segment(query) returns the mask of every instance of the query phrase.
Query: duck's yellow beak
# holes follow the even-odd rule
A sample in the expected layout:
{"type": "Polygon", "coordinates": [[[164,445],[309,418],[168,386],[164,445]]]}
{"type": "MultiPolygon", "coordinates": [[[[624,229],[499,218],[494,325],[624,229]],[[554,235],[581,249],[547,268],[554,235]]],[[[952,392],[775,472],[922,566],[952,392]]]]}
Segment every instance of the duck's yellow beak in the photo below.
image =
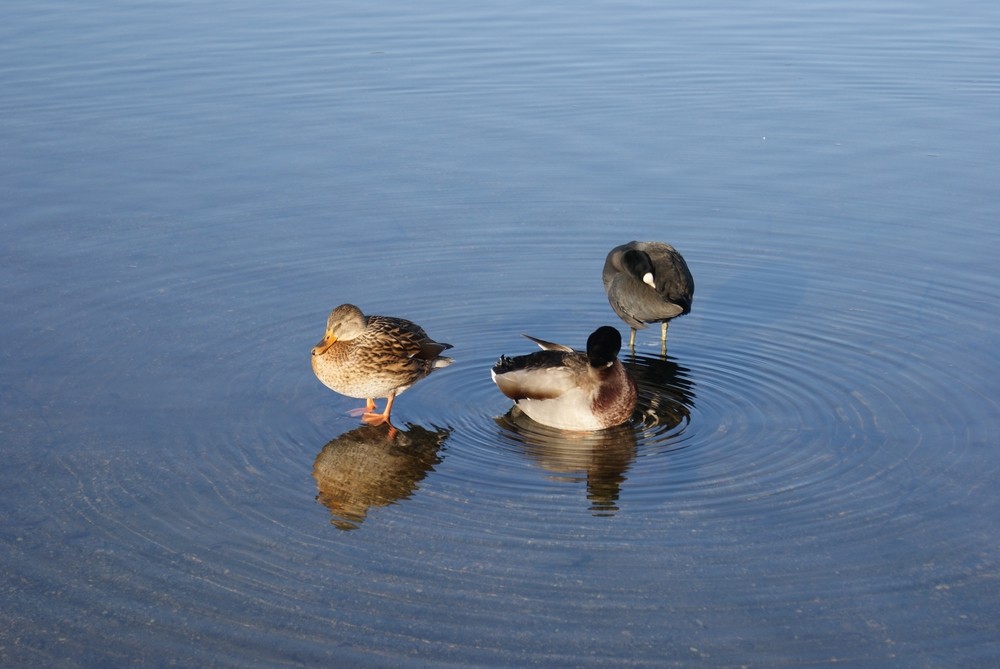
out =
{"type": "Polygon", "coordinates": [[[328,333],[312,350],[312,355],[316,356],[324,354],[337,340],[336,336],[328,333]]]}

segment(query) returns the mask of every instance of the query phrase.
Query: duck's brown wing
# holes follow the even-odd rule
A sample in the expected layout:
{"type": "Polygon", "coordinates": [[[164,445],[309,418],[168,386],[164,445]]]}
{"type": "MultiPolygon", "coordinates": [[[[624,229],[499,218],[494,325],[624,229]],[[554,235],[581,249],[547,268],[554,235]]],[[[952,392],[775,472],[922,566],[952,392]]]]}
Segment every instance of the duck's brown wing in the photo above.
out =
{"type": "Polygon", "coordinates": [[[405,358],[414,358],[432,361],[438,358],[443,351],[452,348],[451,344],[433,341],[419,325],[404,319],[381,316],[373,316],[369,318],[366,334],[366,344],[385,353],[405,358]]]}

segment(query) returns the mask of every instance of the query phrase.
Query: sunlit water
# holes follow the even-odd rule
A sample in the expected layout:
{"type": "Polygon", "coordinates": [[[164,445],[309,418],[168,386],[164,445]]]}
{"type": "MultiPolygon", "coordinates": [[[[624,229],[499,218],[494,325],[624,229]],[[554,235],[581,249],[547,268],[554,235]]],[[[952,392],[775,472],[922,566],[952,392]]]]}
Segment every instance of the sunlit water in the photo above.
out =
{"type": "Polygon", "coordinates": [[[328,5],[321,3],[9,4],[0,9],[0,231],[0,402],[3,572],[0,657],[4,666],[714,666],[992,667],[1000,663],[1000,452],[997,178],[1000,170],[1000,6],[990,2],[886,3],[540,4],[328,5]],[[640,332],[635,353],[621,353],[640,384],[639,408],[626,426],[591,436],[559,433],[517,416],[489,379],[496,357],[533,350],[521,332],[579,347],[598,324],[622,325],[606,303],[599,274],[608,249],[632,238],[670,241],[687,257],[697,283],[693,313],[673,323],[664,357],[654,328],[640,332]],[[395,438],[350,414],[360,401],[334,395],[311,376],[309,354],[332,307],[346,301],[421,323],[457,360],[400,396],[394,409],[395,438]]]}

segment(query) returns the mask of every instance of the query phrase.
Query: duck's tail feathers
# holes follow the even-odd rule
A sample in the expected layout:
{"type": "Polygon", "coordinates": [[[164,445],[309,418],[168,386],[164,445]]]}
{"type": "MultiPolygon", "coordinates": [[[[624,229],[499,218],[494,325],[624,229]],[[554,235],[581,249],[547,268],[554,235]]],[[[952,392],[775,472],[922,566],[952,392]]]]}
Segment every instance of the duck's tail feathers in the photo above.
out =
{"type": "Polygon", "coordinates": [[[567,352],[573,352],[572,348],[567,346],[536,338],[526,334],[521,335],[534,342],[543,350],[567,352]]]}

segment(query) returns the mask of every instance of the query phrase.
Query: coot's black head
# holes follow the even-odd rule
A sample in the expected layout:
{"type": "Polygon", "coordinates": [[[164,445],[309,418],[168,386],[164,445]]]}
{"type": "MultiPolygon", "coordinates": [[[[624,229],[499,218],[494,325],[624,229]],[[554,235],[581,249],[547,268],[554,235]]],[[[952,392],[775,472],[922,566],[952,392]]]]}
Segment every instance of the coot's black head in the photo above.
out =
{"type": "Polygon", "coordinates": [[[622,259],[622,263],[631,275],[641,281],[646,282],[648,274],[655,279],[655,270],[650,256],[645,252],[634,249],[630,249],[623,254],[622,259]]]}

